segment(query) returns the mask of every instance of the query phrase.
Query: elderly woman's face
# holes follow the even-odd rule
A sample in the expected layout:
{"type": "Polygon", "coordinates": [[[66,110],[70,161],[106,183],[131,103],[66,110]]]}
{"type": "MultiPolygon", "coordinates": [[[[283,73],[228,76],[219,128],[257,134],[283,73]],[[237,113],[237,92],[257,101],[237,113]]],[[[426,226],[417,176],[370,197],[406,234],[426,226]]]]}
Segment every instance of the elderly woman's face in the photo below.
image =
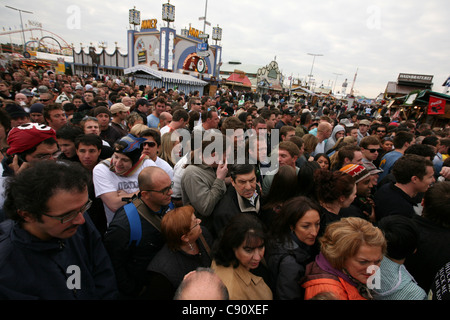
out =
{"type": "Polygon", "coordinates": [[[346,259],[344,263],[344,269],[354,278],[363,284],[367,284],[369,277],[373,275],[376,271],[372,266],[380,266],[381,261],[383,257],[382,248],[379,246],[370,246],[363,244],[359,249],[357,253],[352,257],[346,259]]]}
{"type": "Polygon", "coordinates": [[[195,241],[199,238],[202,233],[202,230],[200,226],[201,220],[202,219],[197,218],[194,213],[193,213],[191,217],[190,230],[188,234],[190,242],[195,241]]]}

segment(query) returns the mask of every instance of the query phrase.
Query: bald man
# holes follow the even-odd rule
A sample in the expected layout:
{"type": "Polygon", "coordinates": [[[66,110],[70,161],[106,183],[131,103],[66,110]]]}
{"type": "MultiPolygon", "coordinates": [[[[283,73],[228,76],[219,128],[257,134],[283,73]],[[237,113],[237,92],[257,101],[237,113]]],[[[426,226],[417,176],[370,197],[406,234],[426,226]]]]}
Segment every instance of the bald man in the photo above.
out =
{"type": "Polygon", "coordinates": [[[159,124],[159,128],[162,128],[169,124],[172,120],[172,114],[171,114],[168,112],[165,111],[160,114],[159,119],[160,123],[159,124]]]}
{"type": "Polygon", "coordinates": [[[220,278],[216,275],[212,269],[206,268],[198,268],[198,269],[187,274],[186,275],[175,293],[174,300],[229,300],[228,290],[220,278]]]}
{"type": "Polygon", "coordinates": [[[319,123],[317,130],[317,137],[319,141],[314,151],[311,155],[312,156],[313,156],[320,153],[324,153],[325,151],[325,147],[327,140],[331,135],[333,127],[329,122],[324,121],[319,123]]]}
{"type": "Polygon", "coordinates": [[[172,183],[168,174],[159,167],[152,166],[143,168],[138,176],[139,194],[133,201],[117,210],[115,215],[109,226],[104,238],[105,246],[110,255],[116,274],[120,294],[123,298],[146,299],[146,287],[150,284],[145,271],[149,263],[164,244],[164,239],[160,231],[159,223],[164,214],[175,207],[171,203],[172,183]]]}

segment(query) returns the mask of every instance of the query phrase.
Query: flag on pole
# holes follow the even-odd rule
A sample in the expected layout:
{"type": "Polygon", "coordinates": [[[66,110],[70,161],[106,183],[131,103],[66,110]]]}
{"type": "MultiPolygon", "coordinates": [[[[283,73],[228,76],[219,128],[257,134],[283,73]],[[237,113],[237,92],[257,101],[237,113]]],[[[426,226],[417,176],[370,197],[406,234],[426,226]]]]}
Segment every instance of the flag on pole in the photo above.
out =
{"type": "Polygon", "coordinates": [[[442,86],[450,87],[450,75],[445,82],[444,82],[442,86]]]}

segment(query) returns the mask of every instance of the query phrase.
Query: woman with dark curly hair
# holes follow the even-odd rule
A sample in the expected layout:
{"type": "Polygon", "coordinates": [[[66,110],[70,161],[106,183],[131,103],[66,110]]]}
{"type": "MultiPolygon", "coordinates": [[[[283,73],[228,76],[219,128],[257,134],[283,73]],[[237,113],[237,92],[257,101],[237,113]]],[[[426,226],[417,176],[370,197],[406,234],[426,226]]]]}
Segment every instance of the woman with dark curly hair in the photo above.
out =
{"type": "Polygon", "coordinates": [[[348,208],[356,197],[356,185],[352,176],[342,171],[334,171],[319,169],[314,172],[315,194],[321,208],[321,228],[320,233],[323,234],[327,225],[332,222],[337,221],[341,219],[340,212],[341,208],[348,208]]]}

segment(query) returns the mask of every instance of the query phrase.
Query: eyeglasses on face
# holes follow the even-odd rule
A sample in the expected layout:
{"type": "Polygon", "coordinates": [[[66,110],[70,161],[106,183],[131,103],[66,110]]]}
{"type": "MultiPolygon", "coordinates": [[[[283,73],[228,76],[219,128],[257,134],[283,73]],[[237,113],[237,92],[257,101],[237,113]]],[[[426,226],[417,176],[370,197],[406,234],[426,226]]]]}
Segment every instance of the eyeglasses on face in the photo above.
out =
{"type": "Polygon", "coordinates": [[[52,216],[45,213],[42,213],[42,215],[49,217],[53,219],[59,220],[61,223],[62,224],[66,223],[72,220],[76,217],[77,217],[79,213],[85,214],[84,213],[90,208],[92,204],[92,200],[89,199],[87,203],[82,207],[78,210],[76,210],[57,216],[52,216]]]}
{"type": "Polygon", "coordinates": [[[366,149],[370,151],[370,153],[380,152],[383,150],[381,149],[366,149]]]}
{"type": "Polygon", "coordinates": [[[142,144],[143,146],[154,147],[156,146],[156,142],[148,141],[147,142],[143,142],[142,144]]]}
{"type": "Polygon", "coordinates": [[[195,228],[200,225],[201,220],[199,218],[195,218],[195,222],[194,227],[193,225],[190,229],[190,231],[194,229],[195,228]]]}
{"type": "Polygon", "coordinates": [[[173,188],[174,182],[171,182],[171,185],[168,187],[164,188],[160,190],[143,190],[141,191],[151,192],[155,192],[160,193],[164,195],[167,195],[169,191],[173,188]]]}
{"type": "Polygon", "coordinates": [[[384,130],[378,130],[375,132],[380,133],[386,133],[386,131],[384,130]]]}
{"type": "Polygon", "coordinates": [[[39,160],[47,160],[53,158],[55,159],[59,157],[62,153],[62,152],[63,151],[59,150],[52,154],[40,154],[32,157],[39,160]]]}

